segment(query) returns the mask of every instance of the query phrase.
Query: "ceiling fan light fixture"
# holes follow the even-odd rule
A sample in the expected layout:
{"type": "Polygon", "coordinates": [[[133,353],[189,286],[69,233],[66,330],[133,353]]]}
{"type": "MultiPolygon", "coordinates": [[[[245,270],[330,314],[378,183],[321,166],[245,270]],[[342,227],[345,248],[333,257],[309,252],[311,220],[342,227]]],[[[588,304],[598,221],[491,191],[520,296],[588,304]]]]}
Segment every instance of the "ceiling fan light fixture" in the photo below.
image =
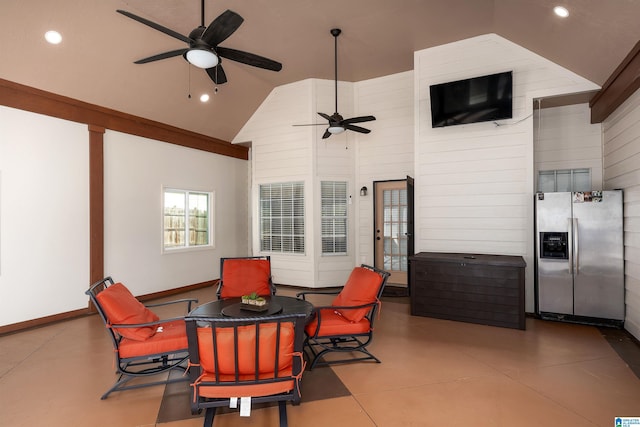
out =
{"type": "Polygon", "coordinates": [[[327,129],[329,133],[334,134],[339,134],[345,131],[345,130],[346,129],[341,126],[331,126],[327,129]]]}
{"type": "Polygon", "coordinates": [[[187,51],[185,56],[188,62],[197,67],[204,69],[212,68],[216,66],[219,62],[218,58],[216,54],[210,50],[205,49],[195,48],[187,51]]]}

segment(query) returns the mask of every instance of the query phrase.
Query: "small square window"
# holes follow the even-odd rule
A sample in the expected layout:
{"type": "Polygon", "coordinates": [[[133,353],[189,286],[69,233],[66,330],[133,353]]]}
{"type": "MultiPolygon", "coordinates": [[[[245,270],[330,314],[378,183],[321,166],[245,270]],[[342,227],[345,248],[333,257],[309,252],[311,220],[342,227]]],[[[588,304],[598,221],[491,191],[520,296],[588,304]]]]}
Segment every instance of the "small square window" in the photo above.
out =
{"type": "Polygon", "coordinates": [[[212,218],[213,193],[208,192],[173,189],[164,189],[163,198],[163,249],[168,250],[213,246],[212,234],[212,218]]]}

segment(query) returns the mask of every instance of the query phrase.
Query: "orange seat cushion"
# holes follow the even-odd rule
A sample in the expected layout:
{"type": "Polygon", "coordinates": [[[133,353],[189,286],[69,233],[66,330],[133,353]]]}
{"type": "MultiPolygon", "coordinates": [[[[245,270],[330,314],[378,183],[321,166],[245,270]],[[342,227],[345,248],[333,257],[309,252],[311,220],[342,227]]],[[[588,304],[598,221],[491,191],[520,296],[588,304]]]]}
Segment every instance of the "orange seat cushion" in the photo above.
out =
{"type": "Polygon", "coordinates": [[[186,332],[186,328],[184,320],[174,320],[160,324],[162,330],[157,332],[151,337],[144,341],[142,341],[126,338],[122,339],[119,346],[119,354],[121,358],[125,358],[157,354],[165,354],[176,353],[182,351],[187,351],[188,347],[186,332]]]}
{"type": "MultiPolygon", "coordinates": [[[[137,300],[129,290],[121,283],[115,283],[97,294],[96,298],[107,318],[108,324],[134,324],[154,322],[159,320],[159,317],[137,300]]],[[[156,326],[145,326],[147,327],[129,328],[115,328],[120,335],[129,339],[143,341],[153,336],[156,332],[156,326]]]]}
{"type": "Polygon", "coordinates": [[[256,292],[258,295],[265,296],[271,295],[270,278],[270,261],[265,259],[227,259],[223,261],[222,276],[221,298],[241,297],[256,292]]]}
{"type": "MultiPolygon", "coordinates": [[[[377,273],[371,270],[361,267],[356,267],[350,275],[345,285],[341,291],[335,298],[332,303],[333,306],[356,306],[376,302],[378,293],[382,284],[383,278],[377,273]]],[[[372,308],[368,307],[355,310],[338,310],[345,318],[353,322],[359,322],[367,313],[372,308]]]]}
{"type": "MultiPolygon", "coordinates": [[[[241,375],[255,375],[256,339],[256,330],[255,325],[238,326],[238,370],[241,375]]],[[[259,326],[259,370],[260,374],[274,373],[277,339],[277,325],[272,323],[266,323],[259,326]]],[[[220,374],[235,374],[234,333],[233,328],[225,328],[217,327],[216,332],[216,343],[218,350],[218,366],[220,374]]],[[[212,328],[202,327],[197,329],[200,365],[203,370],[210,373],[215,373],[215,367],[212,328]]],[[[292,323],[282,323],[280,331],[278,370],[283,370],[291,367],[294,348],[294,329],[292,323]]]]}
{"type": "Polygon", "coordinates": [[[315,337],[318,326],[318,321],[320,317],[320,329],[317,334],[318,337],[332,336],[369,333],[370,327],[370,321],[365,317],[361,318],[358,322],[353,322],[346,318],[336,310],[330,309],[321,309],[319,314],[310,322],[306,325],[305,330],[308,336],[315,337]]]}
{"type": "MultiPolygon", "coordinates": [[[[294,388],[294,379],[286,381],[259,384],[229,385],[216,386],[200,385],[199,392],[202,397],[219,398],[228,398],[242,396],[250,396],[254,397],[271,395],[288,392],[294,388]]],[[[231,382],[235,381],[235,376],[227,374],[220,377],[221,382],[231,382]]],[[[215,374],[206,374],[201,379],[203,383],[209,381],[215,382],[215,374]]],[[[280,371],[278,377],[284,377],[291,376],[292,372],[290,368],[289,370],[280,371]]],[[[240,377],[241,380],[254,381],[255,375],[245,375],[240,377]]],[[[263,379],[273,378],[273,374],[265,375],[264,374],[259,377],[263,379]]]]}

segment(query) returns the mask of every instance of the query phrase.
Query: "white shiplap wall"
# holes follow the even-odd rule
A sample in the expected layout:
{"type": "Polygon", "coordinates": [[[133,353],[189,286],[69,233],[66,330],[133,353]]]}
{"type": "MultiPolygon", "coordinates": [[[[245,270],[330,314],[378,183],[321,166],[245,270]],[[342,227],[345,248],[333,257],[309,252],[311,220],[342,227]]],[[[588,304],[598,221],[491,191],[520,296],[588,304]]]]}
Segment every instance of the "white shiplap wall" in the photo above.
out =
{"type": "Polygon", "coordinates": [[[587,168],[591,170],[591,190],[602,190],[603,181],[602,172],[602,124],[590,124],[590,109],[588,104],[582,104],[550,108],[544,108],[544,100],[540,101],[543,108],[538,110],[537,99],[534,105],[534,125],[535,177],[536,181],[539,170],[553,170],[587,168]]]}
{"type": "MultiPolygon", "coordinates": [[[[354,261],[353,249],[347,256],[321,256],[320,223],[320,182],[324,180],[346,180],[353,194],[353,167],[356,138],[349,132],[322,140],[322,136],[326,128],[326,121],[317,115],[317,111],[332,115],[335,109],[334,81],[310,79],[275,88],[235,138],[233,143],[250,142],[252,155],[252,205],[253,253],[259,254],[258,189],[261,184],[278,182],[303,181],[305,186],[305,254],[271,254],[273,275],[275,283],[314,287],[342,284],[353,267],[354,261]],[[294,126],[294,124],[309,124],[319,123],[321,126],[294,126]]],[[[338,111],[346,118],[353,116],[353,83],[338,82],[338,111]]],[[[350,205],[351,214],[349,241],[350,248],[354,247],[354,207],[350,205]]]]}
{"type": "Polygon", "coordinates": [[[526,298],[528,311],[534,310],[533,273],[533,205],[534,177],[532,105],[535,98],[597,89],[597,85],[495,34],[489,34],[421,51],[415,53],[415,128],[416,152],[415,164],[416,176],[416,251],[459,252],[522,255],[527,263],[526,298]],[[501,121],[499,126],[491,122],[438,128],[431,128],[429,85],[489,74],[513,70],[514,93],[513,106],[513,119],[501,121]]]}
{"type": "Polygon", "coordinates": [[[604,189],[624,189],[624,233],[625,255],[625,295],[626,305],[625,328],[640,340],[640,91],[636,91],[627,101],[605,120],[603,124],[604,156],[604,189]]]}
{"type": "MultiPolygon", "coordinates": [[[[260,254],[259,225],[259,188],[261,184],[284,182],[304,182],[305,190],[305,214],[314,210],[313,198],[307,196],[313,192],[313,172],[312,167],[313,147],[310,142],[317,131],[313,126],[305,126],[297,127],[292,125],[310,123],[313,107],[310,102],[314,94],[315,88],[312,80],[305,80],[275,88],[256,111],[234,139],[234,143],[251,142],[251,155],[252,181],[250,190],[252,202],[250,206],[251,212],[253,236],[252,241],[252,253],[256,255],[260,254]]],[[[270,254],[272,258],[272,273],[275,282],[281,284],[312,285],[314,281],[313,246],[307,238],[306,245],[306,253],[302,255],[288,255],[270,254]]],[[[305,236],[313,232],[313,221],[305,221],[305,236]]]]}
{"type": "Polygon", "coordinates": [[[414,176],[414,162],[413,71],[401,73],[356,83],[355,88],[355,96],[356,116],[367,115],[375,115],[376,121],[363,123],[364,127],[373,130],[370,134],[359,136],[356,148],[356,181],[355,190],[357,195],[362,186],[368,187],[368,195],[364,197],[356,196],[357,206],[357,243],[356,262],[374,265],[374,251],[373,230],[374,226],[373,209],[373,182],[377,181],[405,179],[407,175],[414,176]]]}
{"type": "MultiPolygon", "coordinates": [[[[293,124],[325,123],[316,113],[321,112],[331,115],[335,109],[334,82],[330,80],[307,80],[280,87],[273,91],[234,140],[234,143],[251,141],[252,146],[253,194],[257,199],[257,188],[261,183],[300,180],[305,181],[307,251],[305,255],[271,255],[276,283],[281,283],[316,287],[342,284],[355,264],[373,262],[372,231],[373,227],[372,182],[376,180],[401,179],[413,174],[413,71],[395,75],[354,83],[338,82],[338,111],[345,118],[363,115],[374,115],[378,120],[361,124],[372,131],[369,135],[349,132],[321,139],[327,125],[294,128],[293,124]],[[347,256],[322,256],[320,249],[319,185],[322,180],[344,180],[348,182],[352,202],[349,206],[349,252],[347,256]],[[370,189],[369,197],[359,197],[359,190],[364,184],[370,189]]],[[[254,250],[257,254],[259,248],[257,214],[257,205],[253,205],[254,250]]]]}

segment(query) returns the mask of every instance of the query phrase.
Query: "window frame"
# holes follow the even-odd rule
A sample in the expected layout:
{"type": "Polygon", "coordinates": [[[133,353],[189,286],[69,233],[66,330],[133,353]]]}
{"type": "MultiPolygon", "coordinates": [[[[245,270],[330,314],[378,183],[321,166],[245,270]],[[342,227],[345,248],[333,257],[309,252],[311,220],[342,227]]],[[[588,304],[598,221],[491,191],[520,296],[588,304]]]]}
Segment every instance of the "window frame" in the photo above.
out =
{"type": "Polygon", "coordinates": [[[170,186],[162,186],[162,193],[161,216],[161,242],[162,254],[168,254],[189,252],[193,251],[210,250],[215,248],[215,191],[200,190],[194,189],[186,189],[170,186]],[[204,194],[208,196],[207,211],[208,217],[206,222],[207,226],[208,242],[205,244],[200,244],[190,245],[189,238],[185,238],[185,245],[181,246],[174,246],[168,247],[165,243],[165,219],[166,215],[165,210],[165,201],[167,193],[183,193],[185,197],[185,213],[184,217],[185,227],[185,236],[189,235],[190,229],[190,221],[189,194],[204,194]]]}
{"type": "Polygon", "coordinates": [[[306,255],[306,223],[305,212],[306,208],[305,181],[286,181],[285,182],[263,183],[258,185],[258,226],[259,234],[258,238],[259,252],[269,254],[292,255],[306,255]],[[291,202],[291,215],[282,215],[285,200],[291,202]],[[280,198],[262,198],[267,191],[271,194],[278,190],[279,186],[280,198]],[[286,186],[291,186],[290,190],[292,195],[291,199],[282,198],[286,186]],[[274,240],[280,240],[280,250],[274,250],[274,240]],[[290,227],[292,233],[283,233],[284,226],[290,227]],[[289,240],[288,245],[292,250],[285,250],[285,240],[289,240]],[[280,209],[280,215],[274,215],[274,209],[280,209]],[[269,215],[264,215],[267,204],[269,208],[269,215]],[[269,230],[265,232],[265,226],[269,222],[269,230]],[[301,197],[294,196],[299,192],[301,197]],[[273,232],[280,229],[280,233],[273,232]]]}
{"type": "Polygon", "coordinates": [[[349,253],[349,185],[348,181],[330,180],[322,180],[320,183],[320,252],[322,256],[347,256],[349,253]],[[330,234],[324,234],[324,224],[325,220],[332,221],[334,226],[334,232],[330,234]],[[344,215],[336,215],[335,210],[336,204],[336,200],[344,201],[344,215]],[[328,183],[333,186],[333,198],[325,197],[323,186],[328,183]],[[324,201],[332,199],[333,215],[325,215],[325,206],[324,201]],[[344,221],[344,234],[335,234],[335,228],[336,221],[344,221]],[[329,252],[325,252],[325,238],[333,238],[333,251],[329,252]],[[344,185],[344,198],[339,199],[335,197],[336,193],[336,185],[344,185]],[[336,239],[339,237],[344,238],[344,251],[336,251],[336,239]]]}
{"type": "Polygon", "coordinates": [[[554,188],[553,192],[565,192],[588,191],[592,191],[592,172],[591,168],[567,168],[563,169],[538,170],[536,185],[536,192],[545,192],[541,188],[541,180],[543,176],[552,177],[554,188]],[[558,189],[558,174],[567,174],[569,178],[571,189],[558,189]],[[576,176],[586,174],[588,184],[588,188],[576,188],[576,176]]]}

